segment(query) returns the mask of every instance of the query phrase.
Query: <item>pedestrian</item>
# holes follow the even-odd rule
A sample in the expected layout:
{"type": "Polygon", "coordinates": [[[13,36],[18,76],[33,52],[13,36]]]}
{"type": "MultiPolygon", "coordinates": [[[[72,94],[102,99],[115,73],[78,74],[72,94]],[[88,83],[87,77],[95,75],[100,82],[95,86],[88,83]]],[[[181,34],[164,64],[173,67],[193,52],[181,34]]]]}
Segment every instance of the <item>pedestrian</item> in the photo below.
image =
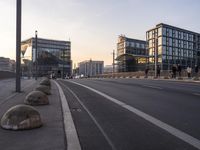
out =
{"type": "Polygon", "coordinates": [[[195,65],[195,73],[196,77],[198,77],[199,67],[198,65],[195,65]]]}
{"type": "Polygon", "coordinates": [[[175,64],[173,64],[172,67],[172,78],[176,79],[174,78],[176,78],[176,73],[177,69],[175,64]]]}
{"type": "Polygon", "coordinates": [[[161,78],[160,77],[160,69],[161,71],[159,64],[157,67],[157,77],[161,78]]]}
{"type": "Polygon", "coordinates": [[[188,78],[191,78],[191,75],[192,69],[189,65],[186,70],[187,72],[188,78]]]}
{"type": "Polygon", "coordinates": [[[181,74],[182,68],[180,64],[178,64],[178,69],[177,67],[178,71],[179,77],[181,77],[181,74]]]}
{"type": "Polygon", "coordinates": [[[148,78],[149,67],[148,69],[148,66],[145,70],[145,78],[148,78]]]}

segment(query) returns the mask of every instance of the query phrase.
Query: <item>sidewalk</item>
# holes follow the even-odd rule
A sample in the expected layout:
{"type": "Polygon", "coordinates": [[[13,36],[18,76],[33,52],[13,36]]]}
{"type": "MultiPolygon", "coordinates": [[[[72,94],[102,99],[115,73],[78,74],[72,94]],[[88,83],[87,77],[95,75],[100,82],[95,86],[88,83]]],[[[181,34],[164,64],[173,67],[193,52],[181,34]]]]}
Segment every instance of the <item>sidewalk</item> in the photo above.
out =
{"type": "MultiPolygon", "coordinates": [[[[159,78],[154,79],[154,77],[150,76],[147,78],[145,79],[149,79],[153,80],[151,79],[156,80],[161,80],[170,81],[183,82],[187,82],[196,83],[200,83],[200,80],[195,81],[197,80],[193,80],[193,78],[189,79],[186,77],[182,77],[182,80],[178,79],[178,77],[175,79],[170,78],[168,79],[164,79],[164,77],[162,76],[159,78]]],[[[145,76],[141,77],[141,78],[145,78],[143,77],[145,76]]]]}
{"type": "MultiPolygon", "coordinates": [[[[57,86],[52,82],[52,87],[51,92],[52,94],[48,96],[50,104],[42,106],[34,106],[39,112],[41,116],[43,124],[42,128],[32,129],[34,130],[15,131],[5,130],[0,127],[0,148],[4,150],[62,150],[66,149],[66,145],[65,134],[63,124],[63,119],[61,103],[59,97],[60,97],[57,86]]],[[[36,87],[39,83],[39,81],[31,80],[23,81],[22,88],[22,93],[17,94],[13,92],[13,84],[7,84],[4,92],[0,92],[0,118],[9,108],[18,104],[23,104],[23,101],[26,95],[36,87]]],[[[0,81],[0,87],[6,81],[0,81]]]]}

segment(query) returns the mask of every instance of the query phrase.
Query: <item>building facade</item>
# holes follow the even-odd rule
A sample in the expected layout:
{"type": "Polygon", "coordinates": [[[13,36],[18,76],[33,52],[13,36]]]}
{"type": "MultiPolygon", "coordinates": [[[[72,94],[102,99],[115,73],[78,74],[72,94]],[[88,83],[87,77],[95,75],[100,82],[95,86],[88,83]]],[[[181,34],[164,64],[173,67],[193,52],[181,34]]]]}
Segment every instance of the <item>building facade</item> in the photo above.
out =
{"type": "Polygon", "coordinates": [[[6,71],[15,72],[15,61],[10,59],[11,58],[0,57],[0,71],[6,71]]]}
{"type": "Polygon", "coordinates": [[[200,53],[200,34],[173,26],[161,23],[161,24],[156,25],[156,27],[146,32],[146,39],[148,44],[149,62],[149,67],[153,69],[156,67],[154,66],[160,66],[162,70],[170,70],[173,64],[179,64],[184,68],[188,66],[193,67],[196,65],[200,65],[200,57],[199,59],[200,53]]]}
{"type": "Polygon", "coordinates": [[[95,76],[100,74],[104,74],[103,73],[104,62],[102,61],[87,60],[87,61],[80,62],[79,65],[79,75],[84,75],[86,77],[90,77],[95,76]]]}
{"type": "Polygon", "coordinates": [[[116,60],[118,61],[118,72],[128,72],[133,71],[144,70],[145,67],[148,59],[148,55],[146,47],[146,41],[134,39],[129,38],[123,35],[121,35],[118,37],[117,50],[117,56],[116,60]]]}
{"type": "Polygon", "coordinates": [[[30,73],[34,76],[36,73],[36,63],[37,65],[37,75],[40,76],[48,75],[53,72],[59,77],[69,75],[71,75],[71,42],[69,41],[52,40],[48,39],[38,38],[37,41],[37,55],[36,52],[36,40],[35,38],[31,38],[29,39],[21,42],[22,52],[22,63],[29,69],[25,71],[32,72],[30,73]]]}

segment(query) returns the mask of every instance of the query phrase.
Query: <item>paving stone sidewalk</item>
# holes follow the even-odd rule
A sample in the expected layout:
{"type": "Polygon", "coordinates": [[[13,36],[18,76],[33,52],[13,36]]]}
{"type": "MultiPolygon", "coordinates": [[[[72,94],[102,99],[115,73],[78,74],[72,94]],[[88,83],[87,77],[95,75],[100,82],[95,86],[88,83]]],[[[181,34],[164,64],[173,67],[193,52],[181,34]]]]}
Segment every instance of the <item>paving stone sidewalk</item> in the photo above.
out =
{"type": "MultiPolygon", "coordinates": [[[[3,130],[5,129],[0,128],[0,149],[5,150],[65,150],[66,148],[66,143],[63,124],[62,110],[59,95],[59,93],[56,85],[52,82],[52,86],[51,93],[53,93],[49,96],[49,99],[50,105],[38,106],[33,106],[40,112],[43,123],[43,127],[31,130],[17,131],[3,130]]],[[[11,84],[6,86],[7,90],[3,89],[6,91],[4,95],[0,91],[0,118],[9,108],[18,104],[23,104],[24,99],[26,95],[36,87],[39,83],[39,81],[29,80],[31,81],[24,81],[22,89],[23,89],[23,92],[19,94],[14,93],[13,90],[13,85],[11,84]],[[12,98],[12,94],[14,95],[12,98]]],[[[2,82],[1,80],[0,83],[2,82]]]]}

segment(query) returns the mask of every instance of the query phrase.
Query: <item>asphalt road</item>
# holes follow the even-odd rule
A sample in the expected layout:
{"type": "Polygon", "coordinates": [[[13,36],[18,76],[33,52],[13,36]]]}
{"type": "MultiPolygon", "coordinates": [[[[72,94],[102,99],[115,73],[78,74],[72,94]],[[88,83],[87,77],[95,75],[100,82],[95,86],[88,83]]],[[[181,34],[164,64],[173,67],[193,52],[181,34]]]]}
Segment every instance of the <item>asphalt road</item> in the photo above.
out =
{"type": "Polygon", "coordinates": [[[191,150],[200,149],[200,85],[199,83],[192,83],[176,82],[156,80],[134,79],[76,79],[78,80],[58,81],[62,88],[68,101],[69,105],[77,131],[82,149],[85,150],[191,150]],[[73,83],[74,82],[79,83],[80,85],[73,83]]]}

